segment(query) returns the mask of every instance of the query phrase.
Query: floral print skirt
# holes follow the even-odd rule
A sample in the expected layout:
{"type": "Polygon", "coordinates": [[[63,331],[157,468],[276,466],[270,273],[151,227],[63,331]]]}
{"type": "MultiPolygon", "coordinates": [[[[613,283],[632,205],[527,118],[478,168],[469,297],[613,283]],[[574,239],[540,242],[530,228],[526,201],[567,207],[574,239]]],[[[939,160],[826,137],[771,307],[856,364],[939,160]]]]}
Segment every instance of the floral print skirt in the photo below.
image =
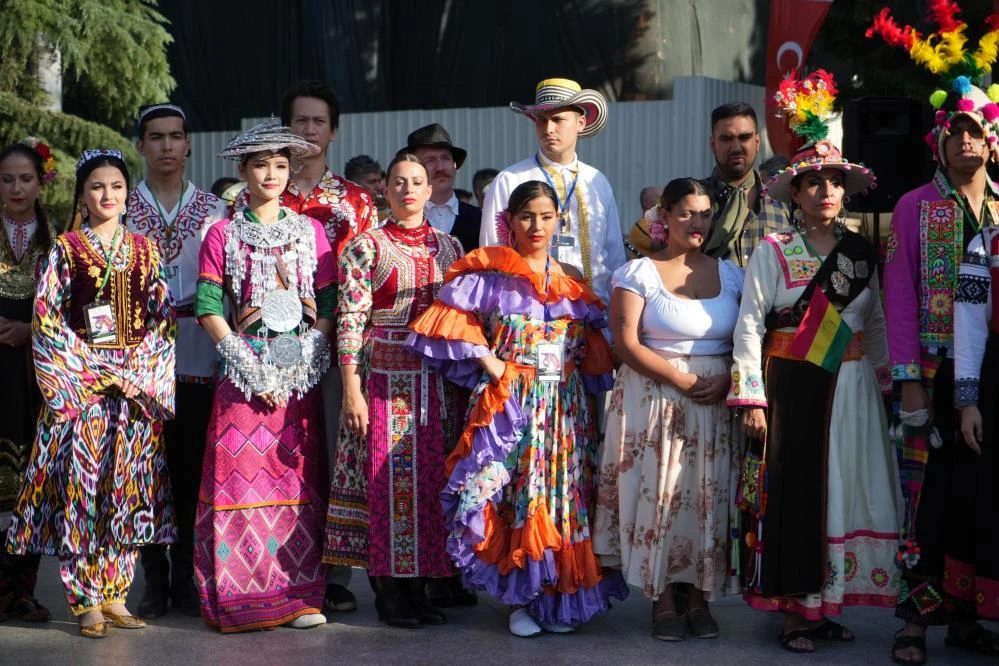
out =
{"type": "MultiPolygon", "coordinates": [[[[600,468],[600,484],[593,539],[595,550],[604,565],[620,567],[627,582],[642,589],[646,596],[656,600],[669,583],[689,583],[701,590],[709,601],[724,596],[730,580],[731,527],[737,518],[733,504],[741,453],[734,413],[723,400],[711,405],[698,405],[673,386],[649,379],[623,364],[617,375],[606,418],[606,431],[600,468]]],[[[728,375],[732,360],[727,356],[684,356],[667,359],[678,370],[703,376],[728,375]]]]}

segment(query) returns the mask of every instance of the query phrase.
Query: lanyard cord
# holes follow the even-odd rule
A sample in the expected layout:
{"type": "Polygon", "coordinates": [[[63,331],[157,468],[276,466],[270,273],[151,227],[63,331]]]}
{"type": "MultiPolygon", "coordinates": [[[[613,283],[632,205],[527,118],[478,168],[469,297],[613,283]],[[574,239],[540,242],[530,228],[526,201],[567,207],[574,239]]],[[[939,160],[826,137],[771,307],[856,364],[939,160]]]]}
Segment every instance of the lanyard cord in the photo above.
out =
{"type": "Polygon", "coordinates": [[[563,202],[559,196],[558,190],[551,176],[543,166],[537,154],[535,156],[535,162],[541,170],[547,182],[555,193],[557,199],[559,204],[559,210],[560,224],[563,230],[568,229],[568,223],[566,216],[570,202],[574,194],[578,181],[579,175],[578,171],[567,191],[566,197],[563,202]]]}
{"type": "Polygon", "coordinates": [[[177,221],[183,209],[183,202],[184,194],[187,189],[187,181],[183,181],[182,185],[181,194],[176,207],[176,212],[172,220],[168,220],[167,214],[162,207],[155,194],[149,189],[150,195],[161,219],[164,223],[165,233],[167,244],[171,240],[175,230],[177,221]]]}
{"type": "MultiPolygon", "coordinates": [[[[106,261],[106,267],[101,285],[94,297],[95,302],[99,299],[109,280],[111,272],[113,268],[112,264],[112,260],[116,255],[120,245],[119,240],[122,229],[121,225],[119,224],[112,239],[111,246],[109,250],[105,248],[103,244],[99,240],[98,244],[106,261]]],[[[96,232],[92,232],[97,236],[96,232]]]]}

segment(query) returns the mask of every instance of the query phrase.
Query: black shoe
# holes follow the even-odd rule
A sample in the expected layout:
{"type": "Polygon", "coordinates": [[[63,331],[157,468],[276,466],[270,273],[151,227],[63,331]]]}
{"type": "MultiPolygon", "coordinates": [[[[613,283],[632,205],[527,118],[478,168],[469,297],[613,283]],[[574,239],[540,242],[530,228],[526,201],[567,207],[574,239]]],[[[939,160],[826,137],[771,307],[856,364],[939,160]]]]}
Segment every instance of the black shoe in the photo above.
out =
{"type": "Polygon", "coordinates": [[[414,578],[406,581],[409,587],[411,597],[414,609],[418,617],[421,624],[432,625],[440,625],[447,624],[447,617],[441,610],[433,606],[429,601],[425,593],[426,587],[426,578],[414,578]]]}
{"type": "Polygon", "coordinates": [[[463,587],[460,574],[445,578],[428,578],[425,590],[426,597],[431,605],[444,608],[460,606],[472,606],[477,604],[478,600],[477,595],[472,591],[467,590],[463,587]]]}
{"type": "Polygon", "coordinates": [[[141,618],[150,619],[161,617],[167,613],[169,592],[169,564],[166,557],[165,547],[158,545],[151,545],[143,548],[141,554],[141,563],[144,571],[145,585],[143,596],[137,608],[137,613],[141,618]]]}
{"type": "Polygon", "coordinates": [[[420,619],[415,610],[411,601],[405,581],[387,576],[370,577],[372,585],[376,591],[376,609],[378,613],[379,620],[393,627],[408,628],[416,628],[422,626],[420,619]]]}
{"type": "Polygon", "coordinates": [[[344,586],[337,584],[327,584],[324,600],[324,608],[330,611],[337,612],[347,612],[356,611],[357,607],[357,601],[355,596],[344,586]]]}
{"type": "Polygon", "coordinates": [[[201,617],[201,606],[199,596],[193,580],[187,580],[184,584],[175,580],[171,594],[171,602],[173,607],[185,615],[193,617],[201,617]]]}

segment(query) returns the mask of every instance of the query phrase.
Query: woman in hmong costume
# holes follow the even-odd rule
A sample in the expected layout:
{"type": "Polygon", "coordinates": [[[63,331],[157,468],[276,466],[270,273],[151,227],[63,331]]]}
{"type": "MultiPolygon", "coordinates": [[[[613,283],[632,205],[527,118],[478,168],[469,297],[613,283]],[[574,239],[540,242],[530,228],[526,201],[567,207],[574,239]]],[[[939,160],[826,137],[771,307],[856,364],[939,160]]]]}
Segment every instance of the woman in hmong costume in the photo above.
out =
{"type": "Polygon", "coordinates": [[[746,601],[756,609],[786,612],[781,646],[793,652],[814,652],[816,640],[853,640],[852,632],[828,619],[850,605],[893,607],[899,579],[894,563],[898,543],[899,499],[894,452],[887,439],[886,421],[879,385],[887,388],[885,323],[878,293],[875,250],[865,238],[844,228],[843,197],[869,188],[876,180],[867,168],[846,162],[836,146],[824,139],[835,90],[831,76],[820,69],[803,81],[787,79],[776,96],[796,132],[810,140],[793,157],[791,166],[772,177],[767,192],[777,200],[795,204],[793,232],[769,235],[751,257],[734,338],[734,363],[729,405],[743,407],[743,423],[750,437],[762,439],[766,473],[762,503],[747,503],[746,560],[743,572],[746,601]]]}
{"type": "Polygon", "coordinates": [[[955,405],[961,411],[961,433],[964,441],[955,452],[954,466],[959,478],[967,480],[961,486],[965,506],[973,507],[970,521],[979,539],[948,544],[945,563],[949,574],[944,581],[944,591],[965,603],[974,605],[980,619],[999,621],[999,551],[994,547],[999,505],[999,341],[999,227],[989,227],[975,235],[960,269],[955,307],[955,405]]]}
{"type": "Polygon", "coordinates": [[[605,578],[590,541],[591,513],[595,507],[596,417],[591,393],[610,389],[613,365],[609,344],[598,329],[606,327],[603,305],[575,269],[552,260],[547,251],[558,224],[557,194],[545,183],[530,180],[514,189],[505,213],[516,250],[506,247],[479,248],[451,268],[437,302],[411,326],[415,332],[406,344],[421,353],[450,380],[473,390],[464,433],[446,463],[448,482],[441,497],[449,530],[448,551],[463,574],[466,587],[483,589],[515,608],[508,623],[512,634],[528,638],[544,630],[565,634],[608,608],[608,594],[624,598],[628,590],[618,572],[605,578]]]}
{"type": "Polygon", "coordinates": [[[145,623],[131,616],[124,604],[133,576],[138,545],[173,542],[175,535],[169,502],[170,490],[161,438],[161,421],[173,417],[175,319],[156,246],[145,238],[126,231],[122,219],[129,188],[128,170],[118,150],[86,150],[77,166],[75,201],[84,221],[78,230],[63,234],[53,244],[40,279],[34,307],[33,344],[35,371],[44,402],[31,458],[8,534],[10,551],[57,555],[69,603],[84,636],[97,638],[106,635],[106,624],[123,628],[141,628],[145,623]]]}
{"type": "Polygon", "coordinates": [[[11,616],[30,622],[44,622],[50,618],[50,613],[33,595],[41,555],[13,555],[6,552],[6,531],[14,504],[22,485],[34,436],[41,400],[34,374],[31,352],[31,316],[38,278],[55,233],[39,200],[39,193],[43,185],[51,182],[56,176],[55,163],[47,146],[32,137],[0,151],[0,197],[3,201],[2,222],[0,229],[0,371],[5,379],[0,384],[0,402],[5,413],[0,420],[0,622],[11,616]]]}
{"type": "Polygon", "coordinates": [[[291,157],[315,154],[319,149],[275,122],[267,122],[234,138],[218,156],[240,159],[239,173],[247,183],[249,205],[209,229],[202,246],[195,315],[215,342],[222,361],[222,377],[215,394],[209,426],[196,521],[195,568],[204,621],[226,633],[288,625],[303,629],[326,623],[322,611],[326,570],[321,561],[322,525],[326,487],[321,396],[317,384],[329,365],[329,334],[333,311],[333,256],[322,225],[280,206],[280,197],[288,182],[291,157]],[[235,331],[226,322],[223,303],[226,295],[232,303],[235,331]]]}
{"type": "Polygon", "coordinates": [[[457,436],[456,390],[403,345],[411,322],[433,303],[446,269],[463,253],[456,239],[431,227],[422,213],[431,190],[426,170],[414,155],[404,154],[393,160],[388,169],[387,194],[394,213],[384,226],[358,235],[341,256],[337,344],[344,389],[340,436],[330,493],[325,562],[365,567],[375,591],[379,618],[393,626],[408,627],[447,622],[444,613],[430,605],[425,596],[425,578],[454,575],[445,550],[446,530],[438,496],[446,481],[440,463],[457,436]]]}

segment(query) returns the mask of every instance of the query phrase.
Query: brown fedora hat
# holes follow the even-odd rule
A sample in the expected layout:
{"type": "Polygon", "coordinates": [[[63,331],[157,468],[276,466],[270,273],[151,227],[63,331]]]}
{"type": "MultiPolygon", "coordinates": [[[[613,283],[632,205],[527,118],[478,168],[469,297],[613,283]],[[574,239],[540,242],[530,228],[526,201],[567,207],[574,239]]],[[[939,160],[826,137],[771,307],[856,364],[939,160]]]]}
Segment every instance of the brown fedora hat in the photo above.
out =
{"type": "Polygon", "coordinates": [[[424,147],[436,147],[450,149],[457,168],[461,167],[467,155],[467,151],[454,145],[449,134],[443,126],[437,123],[432,124],[422,127],[410,133],[407,138],[407,151],[412,151],[417,148],[424,147]]]}

